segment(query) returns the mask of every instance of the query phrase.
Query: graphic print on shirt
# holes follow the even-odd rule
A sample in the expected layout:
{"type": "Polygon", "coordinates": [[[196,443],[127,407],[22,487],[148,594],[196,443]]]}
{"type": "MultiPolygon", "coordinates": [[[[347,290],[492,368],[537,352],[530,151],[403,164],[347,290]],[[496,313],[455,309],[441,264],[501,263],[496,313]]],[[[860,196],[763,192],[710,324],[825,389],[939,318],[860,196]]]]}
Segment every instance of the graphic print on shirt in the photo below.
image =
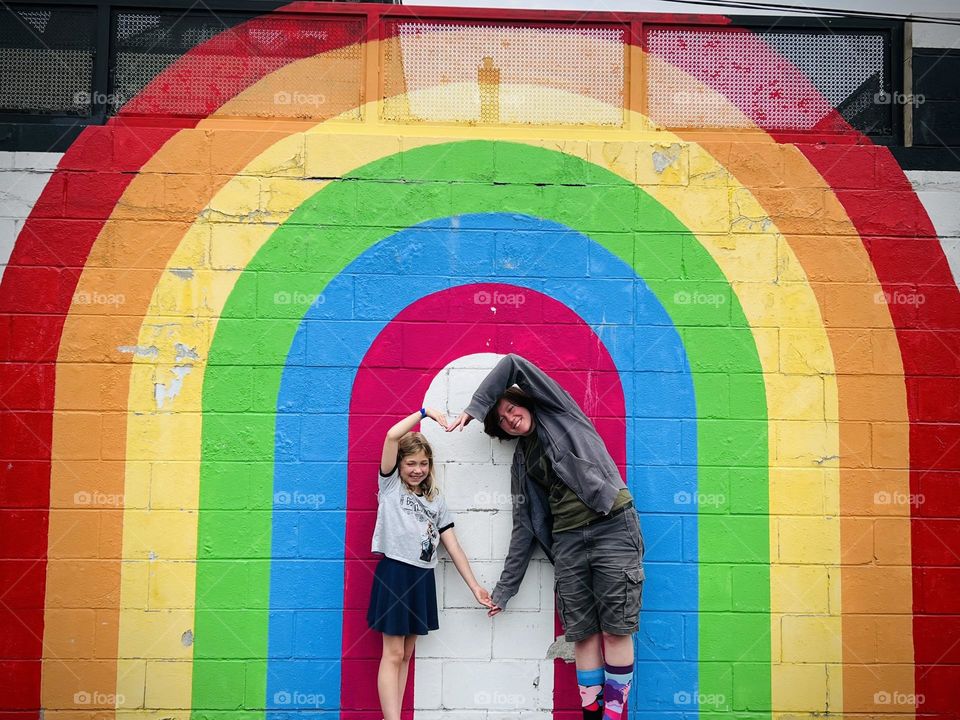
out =
{"type": "Polygon", "coordinates": [[[407,493],[401,493],[401,508],[404,512],[413,514],[418,523],[424,524],[424,531],[421,536],[421,548],[420,561],[430,562],[436,549],[439,536],[434,523],[435,519],[429,511],[423,507],[414,495],[407,493]]]}

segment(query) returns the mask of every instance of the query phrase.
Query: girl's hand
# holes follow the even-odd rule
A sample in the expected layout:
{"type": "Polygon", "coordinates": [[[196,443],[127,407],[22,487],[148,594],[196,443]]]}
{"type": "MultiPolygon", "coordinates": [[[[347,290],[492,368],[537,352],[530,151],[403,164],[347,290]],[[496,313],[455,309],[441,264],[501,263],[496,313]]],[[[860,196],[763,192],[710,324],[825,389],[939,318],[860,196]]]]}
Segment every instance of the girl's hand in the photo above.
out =
{"type": "Polygon", "coordinates": [[[503,608],[496,605],[491,604],[488,613],[487,613],[489,617],[493,617],[499,613],[503,612],[503,608]]]}
{"type": "Polygon", "coordinates": [[[426,416],[433,420],[445,430],[449,431],[447,419],[443,413],[433,408],[425,408],[426,416]]]}
{"type": "Polygon", "coordinates": [[[482,605],[488,608],[492,608],[493,604],[489,592],[481,586],[476,587],[471,589],[477,601],[482,605]]]}
{"type": "Polygon", "coordinates": [[[465,412],[462,412],[456,420],[446,428],[448,433],[458,428],[462,431],[465,426],[474,418],[465,412]]]}

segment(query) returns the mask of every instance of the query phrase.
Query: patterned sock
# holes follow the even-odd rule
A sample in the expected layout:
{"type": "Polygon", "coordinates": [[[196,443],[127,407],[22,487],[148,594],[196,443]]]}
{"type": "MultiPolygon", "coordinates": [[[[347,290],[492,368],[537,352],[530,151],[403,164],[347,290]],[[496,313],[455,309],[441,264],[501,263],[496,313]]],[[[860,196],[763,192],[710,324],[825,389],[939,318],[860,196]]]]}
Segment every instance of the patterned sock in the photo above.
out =
{"type": "Polygon", "coordinates": [[[577,679],[581,700],[583,716],[583,720],[602,720],[602,694],[605,677],[603,667],[590,670],[577,670],[577,679]]]}
{"type": "Polygon", "coordinates": [[[605,682],[603,690],[604,709],[603,720],[620,720],[627,700],[634,673],[633,665],[623,666],[617,666],[605,664],[605,682]]]}

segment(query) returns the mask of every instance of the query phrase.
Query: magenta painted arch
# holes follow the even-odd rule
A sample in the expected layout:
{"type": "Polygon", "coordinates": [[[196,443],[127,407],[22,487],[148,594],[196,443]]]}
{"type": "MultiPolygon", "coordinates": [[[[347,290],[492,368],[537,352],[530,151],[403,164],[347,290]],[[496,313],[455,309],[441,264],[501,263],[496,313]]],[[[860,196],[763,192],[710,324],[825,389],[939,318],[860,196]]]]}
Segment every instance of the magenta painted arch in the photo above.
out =
{"type": "MultiPolygon", "coordinates": [[[[548,371],[588,411],[624,478],[627,460],[625,402],[620,375],[610,354],[588,324],[566,306],[552,298],[526,288],[497,284],[460,286],[429,295],[404,308],[378,335],[361,363],[355,379],[350,405],[345,546],[341,697],[341,713],[377,710],[376,675],[381,649],[380,637],[366,627],[365,615],[376,557],[369,550],[376,513],[376,479],[383,436],[396,419],[421,406],[429,385],[438,372],[459,357],[479,353],[519,353],[548,371]],[[555,370],[563,365],[552,351],[549,343],[565,339],[597,349],[589,361],[595,369],[582,374],[555,370]],[[522,306],[498,308],[498,316],[491,316],[489,305],[474,303],[474,294],[479,288],[506,293],[524,293],[528,299],[522,306]],[[542,324],[541,315],[549,312],[550,326],[542,324]],[[549,340],[537,331],[550,327],[549,340]],[[402,362],[398,363],[397,349],[401,348],[402,362]]],[[[580,711],[573,665],[557,661],[554,672],[554,717],[560,718],[563,712],[580,711]]],[[[413,716],[413,696],[409,690],[404,700],[404,718],[413,716]]],[[[467,431],[479,432],[477,420],[467,431]]],[[[410,678],[415,676],[415,658],[411,665],[410,678]]],[[[563,632],[555,619],[555,633],[563,632]]]]}

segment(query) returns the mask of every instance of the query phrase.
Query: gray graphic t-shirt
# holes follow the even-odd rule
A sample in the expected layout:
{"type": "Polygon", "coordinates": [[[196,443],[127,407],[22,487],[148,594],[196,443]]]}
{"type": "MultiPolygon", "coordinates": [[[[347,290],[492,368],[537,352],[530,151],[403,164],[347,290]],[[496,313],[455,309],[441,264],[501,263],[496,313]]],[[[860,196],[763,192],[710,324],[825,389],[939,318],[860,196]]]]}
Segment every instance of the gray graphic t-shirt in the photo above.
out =
{"type": "Polygon", "coordinates": [[[441,494],[431,501],[408,490],[399,475],[399,469],[395,468],[389,476],[379,475],[378,513],[372,541],[372,551],[402,562],[425,568],[435,568],[437,564],[439,537],[440,533],[454,525],[453,518],[441,494]]]}

